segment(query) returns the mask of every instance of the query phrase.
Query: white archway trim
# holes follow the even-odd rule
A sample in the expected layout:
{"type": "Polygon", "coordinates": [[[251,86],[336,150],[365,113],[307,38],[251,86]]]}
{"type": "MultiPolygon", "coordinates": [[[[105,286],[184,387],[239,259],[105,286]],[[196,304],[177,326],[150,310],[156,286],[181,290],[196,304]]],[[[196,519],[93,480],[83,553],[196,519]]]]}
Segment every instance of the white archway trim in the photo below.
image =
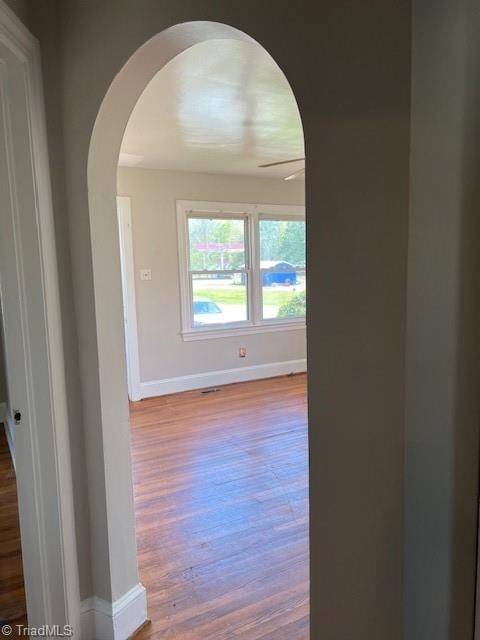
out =
{"type": "MultiPolygon", "coordinates": [[[[46,379],[49,393],[44,395],[31,394],[27,410],[32,417],[27,436],[31,457],[33,485],[20,506],[23,531],[27,530],[33,547],[23,548],[23,558],[29,623],[34,626],[46,625],[71,625],[73,629],[79,629],[79,591],[69,436],[64,367],[64,358],[54,224],[52,207],[39,46],[36,40],[4,2],[0,0],[0,41],[22,65],[25,73],[29,144],[32,162],[22,178],[32,180],[34,199],[31,211],[17,211],[18,218],[25,221],[24,232],[15,240],[15,251],[21,268],[39,275],[34,283],[25,278],[19,284],[19,296],[25,310],[34,310],[35,332],[26,322],[24,338],[30,352],[26,363],[27,375],[30,380],[46,379]]],[[[15,139],[11,138],[11,148],[15,154],[15,139]]]]}
{"type": "MultiPolygon", "coordinates": [[[[89,149],[87,174],[88,186],[88,198],[95,306],[95,322],[98,365],[98,382],[88,392],[85,404],[85,420],[92,430],[92,442],[101,443],[101,452],[92,449],[91,454],[103,459],[103,486],[99,487],[97,478],[89,493],[99,503],[92,508],[100,514],[105,499],[106,521],[100,517],[92,523],[94,528],[107,528],[93,532],[94,536],[108,541],[108,557],[107,561],[100,545],[92,549],[94,566],[98,559],[98,566],[108,566],[112,604],[121,600],[134,590],[141,591],[136,557],[135,528],[129,437],[129,425],[119,240],[117,217],[117,169],[120,147],[129,117],[139,97],[152,78],[174,57],[196,44],[212,39],[231,39],[253,42],[252,38],[239,30],[225,24],[199,21],[179,24],[162,31],[137,50],[114,79],[103,101],[94,125],[89,149]]],[[[125,637],[115,632],[115,639],[125,637]]]]}
{"type": "Polygon", "coordinates": [[[100,415],[94,398],[87,410],[86,420],[93,425],[100,425],[103,448],[106,518],[107,531],[95,533],[108,539],[108,549],[112,600],[116,601],[138,584],[133,503],[133,492],[129,444],[129,426],[123,322],[119,240],[117,228],[116,187],[118,156],[125,128],[134,105],[150,80],[172,59],[187,48],[206,40],[216,38],[231,38],[252,41],[244,33],[226,25],[207,22],[196,22],[176,25],[162,32],[150,40],[135,53],[116,77],[106,95],[94,125],[88,159],[88,182],[89,208],[95,302],[95,317],[98,360],[100,415]]]}

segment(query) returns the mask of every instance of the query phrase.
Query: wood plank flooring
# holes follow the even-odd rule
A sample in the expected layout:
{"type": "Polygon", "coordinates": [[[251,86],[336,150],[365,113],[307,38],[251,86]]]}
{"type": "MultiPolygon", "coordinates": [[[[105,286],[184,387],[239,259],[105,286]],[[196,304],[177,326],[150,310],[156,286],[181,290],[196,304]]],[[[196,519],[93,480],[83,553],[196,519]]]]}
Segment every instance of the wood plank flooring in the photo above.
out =
{"type": "Polygon", "coordinates": [[[15,625],[27,625],[26,606],[24,586],[18,510],[18,503],[15,474],[9,451],[3,424],[0,423],[0,626],[7,623],[15,629],[15,625]]]}
{"type": "Polygon", "coordinates": [[[306,375],[298,375],[226,386],[218,392],[203,395],[197,391],[145,400],[131,405],[132,447],[138,554],[141,579],[147,589],[149,613],[152,623],[135,637],[142,640],[307,640],[309,636],[308,563],[308,485],[306,375]]]}

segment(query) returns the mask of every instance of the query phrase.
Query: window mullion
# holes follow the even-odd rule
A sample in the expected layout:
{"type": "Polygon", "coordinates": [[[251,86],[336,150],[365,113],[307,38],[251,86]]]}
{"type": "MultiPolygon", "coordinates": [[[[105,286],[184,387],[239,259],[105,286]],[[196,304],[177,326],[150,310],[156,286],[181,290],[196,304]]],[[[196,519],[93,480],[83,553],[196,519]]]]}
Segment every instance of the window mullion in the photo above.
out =
{"type": "Polygon", "coordinates": [[[245,252],[246,293],[247,309],[247,315],[249,322],[253,322],[252,292],[252,248],[251,223],[251,214],[247,213],[245,220],[245,245],[246,243],[245,252]]]}
{"type": "Polygon", "coordinates": [[[252,313],[252,320],[254,324],[259,324],[261,321],[261,300],[260,267],[259,225],[259,217],[257,212],[251,214],[251,229],[250,233],[251,239],[251,270],[252,270],[250,287],[251,289],[252,313]]]}
{"type": "Polygon", "coordinates": [[[247,269],[242,269],[232,269],[210,270],[190,270],[190,274],[195,275],[219,275],[228,274],[243,273],[247,271],[247,269]]]}

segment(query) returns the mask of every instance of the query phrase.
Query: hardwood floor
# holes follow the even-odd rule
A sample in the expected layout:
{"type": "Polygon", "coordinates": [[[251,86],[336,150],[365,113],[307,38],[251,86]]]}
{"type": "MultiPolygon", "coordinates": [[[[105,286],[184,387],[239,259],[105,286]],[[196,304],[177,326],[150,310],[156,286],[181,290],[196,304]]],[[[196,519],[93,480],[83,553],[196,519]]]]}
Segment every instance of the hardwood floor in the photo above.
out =
{"type": "Polygon", "coordinates": [[[145,400],[131,405],[132,446],[138,553],[141,578],[147,589],[149,612],[152,623],[135,637],[142,640],[232,640],[305,640],[309,637],[308,562],[308,488],[306,375],[299,375],[225,386],[219,392],[203,394],[197,391],[145,400]]]}
{"type": "Polygon", "coordinates": [[[3,424],[0,423],[0,626],[7,623],[15,629],[15,625],[26,625],[26,609],[18,511],[18,505],[15,475],[6,438],[3,424]]]}

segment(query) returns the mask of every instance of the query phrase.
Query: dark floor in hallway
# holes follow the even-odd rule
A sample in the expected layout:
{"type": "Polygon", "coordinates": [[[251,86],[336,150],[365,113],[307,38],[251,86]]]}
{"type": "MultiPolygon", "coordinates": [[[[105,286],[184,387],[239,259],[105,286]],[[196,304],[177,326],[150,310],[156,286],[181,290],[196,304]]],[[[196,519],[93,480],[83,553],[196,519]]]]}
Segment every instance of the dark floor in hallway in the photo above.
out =
{"type": "MultiPolygon", "coordinates": [[[[3,424],[0,423],[0,625],[9,624],[14,630],[16,625],[26,625],[26,607],[23,574],[16,481],[12,462],[3,424]]],[[[12,637],[17,637],[14,632],[12,637]]]]}

